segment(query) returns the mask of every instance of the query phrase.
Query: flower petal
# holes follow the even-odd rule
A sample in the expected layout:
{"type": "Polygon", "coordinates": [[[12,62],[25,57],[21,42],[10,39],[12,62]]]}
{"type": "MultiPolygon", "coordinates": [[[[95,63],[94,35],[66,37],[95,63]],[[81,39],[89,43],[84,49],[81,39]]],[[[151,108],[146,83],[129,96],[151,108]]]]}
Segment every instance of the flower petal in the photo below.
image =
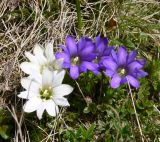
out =
{"type": "Polygon", "coordinates": [[[81,37],[79,41],[78,42],[77,46],[78,50],[78,54],[79,53],[87,46],[89,45],[87,44],[92,44],[92,40],[90,38],[86,37],[81,37]]]}
{"type": "Polygon", "coordinates": [[[130,75],[127,75],[126,77],[128,81],[133,87],[138,88],[139,88],[139,81],[134,77],[130,75]]]}
{"type": "Polygon", "coordinates": [[[67,99],[65,98],[57,98],[53,101],[55,101],[56,105],[63,106],[70,106],[70,105],[67,99]]]}
{"type": "Polygon", "coordinates": [[[115,74],[111,80],[110,82],[111,88],[118,88],[120,86],[121,78],[119,75],[115,74]]]}
{"type": "Polygon", "coordinates": [[[58,59],[62,59],[60,58],[64,59],[65,62],[69,62],[70,60],[70,55],[67,54],[63,52],[59,52],[57,53],[56,54],[56,58],[58,59]]]}
{"type": "Polygon", "coordinates": [[[107,69],[106,69],[104,73],[106,76],[112,77],[115,73],[113,70],[107,69]]]}
{"type": "MultiPolygon", "coordinates": [[[[105,50],[108,51],[107,49],[109,49],[108,46],[108,39],[106,38],[102,38],[99,36],[97,36],[96,39],[96,53],[97,51],[100,55],[101,57],[103,55],[105,50]]],[[[108,53],[107,51],[106,53],[108,53]]]]}
{"type": "Polygon", "coordinates": [[[136,69],[140,69],[144,66],[143,65],[136,61],[132,62],[127,66],[127,69],[129,73],[130,74],[136,70],[136,69]]]}
{"type": "Polygon", "coordinates": [[[133,62],[137,55],[136,51],[131,51],[128,56],[127,59],[127,64],[131,63],[132,62],[133,62]]]}
{"type": "Polygon", "coordinates": [[[54,63],[54,67],[57,71],[58,70],[62,69],[63,65],[64,59],[56,59],[58,60],[54,60],[53,65],[54,63]]]}
{"type": "Polygon", "coordinates": [[[24,92],[19,92],[21,93],[17,96],[24,99],[29,99],[35,97],[37,97],[39,95],[35,93],[30,91],[22,91],[24,92]]]}
{"type": "Polygon", "coordinates": [[[118,57],[114,49],[113,51],[112,49],[111,54],[112,56],[114,61],[118,64],[118,57]]]}
{"type": "Polygon", "coordinates": [[[38,71],[39,70],[39,66],[36,66],[38,65],[31,63],[33,62],[24,62],[20,64],[20,68],[23,69],[21,70],[27,74],[32,74],[32,70],[37,70],[38,71]]]}
{"type": "Polygon", "coordinates": [[[39,64],[44,64],[48,61],[47,60],[44,55],[44,50],[40,45],[36,44],[33,51],[36,57],[39,64]]]}
{"type": "Polygon", "coordinates": [[[70,75],[72,79],[77,79],[79,76],[79,68],[76,66],[71,66],[70,69],[70,75]]]}
{"type": "Polygon", "coordinates": [[[37,111],[36,111],[38,119],[42,119],[43,112],[45,111],[46,107],[46,106],[45,102],[42,102],[37,109],[37,111]]]}
{"type": "Polygon", "coordinates": [[[44,71],[43,69],[42,76],[42,84],[45,85],[51,86],[52,84],[53,79],[53,75],[54,73],[47,69],[45,69],[44,71]]]}
{"type": "Polygon", "coordinates": [[[103,65],[107,68],[105,69],[109,69],[115,72],[117,71],[115,70],[119,67],[118,66],[114,60],[112,58],[108,57],[103,60],[103,65]]]}
{"type": "Polygon", "coordinates": [[[127,81],[126,77],[123,77],[121,80],[120,85],[121,83],[121,85],[126,83],[127,81]]]}
{"type": "Polygon", "coordinates": [[[72,36],[67,36],[66,40],[66,44],[67,48],[69,51],[71,56],[73,56],[77,54],[77,46],[75,40],[72,36]]]}
{"type": "Polygon", "coordinates": [[[82,56],[89,56],[91,52],[92,53],[94,50],[94,44],[92,42],[88,42],[84,45],[86,46],[82,49],[81,50],[81,51],[79,52],[80,56],[84,57],[82,56]]]}
{"type": "Polygon", "coordinates": [[[118,51],[118,58],[119,64],[120,66],[124,66],[126,63],[127,57],[127,53],[125,48],[124,47],[120,47],[118,51]]]}
{"type": "Polygon", "coordinates": [[[82,67],[80,68],[84,68],[87,69],[91,71],[96,71],[94,72],[98,71],[98,64],[93,63],[91,62],[83,61],[80,66],[82,67]]]}
{"type": "Polygon", "coordinates": [[[142,78],[148,75],[148,73],[142,70],[137,70],[135,71],[136,77],[137,78],[142,78]]]}
{"type": "Polygon", "coordinates": [[[91,53],[87,54],[82,54],[80,55],[80,59],[83,61],[90,61],[90,62],[96,58],[96,54],[94,53],[91,53]]]}
{"type": "Polygon", "coordinates": [[[54,86],[53,92],[54,96],[52,97],[57,98],[62,98],[64,96],[68,95],[73,91],[73,87],[71,87],[71,86],[66,84],[62,84],[62,85],[55,87],[54,86]]]}
{"type": "Polygon", "coordinates": [[[106,49],[105,47],[104,53],[101,55],[106,56],[110,56],[112,50],[114,50],[114,48],[112,47],[107,47],[106,49]]]}
{"type": "Polygon", "coordinates": [[[49,115],[54,116],[58,115],[56,113],[56,105],[54,101],[52,100],[47,101],[45,102],[46,106],[45,104],[46,108],[46,112],[47,111],[49,115]]]}
{"type": "Polygon", "coordinates": [[[25,112],[32,112],[36,110],[37,110],[41,103],[42,102],[41,99],[37,98],[33,97],[35,98],[30,99],[24,104],[23,108],[25,112]]]}
{"type": "Polygon", "coordinates": [[[64,78],[66,72],[64,71],[66,70],[63,70],[57,73],[55,74],[57,75],[54,75],[52,83],[54,87],[61,85],[64,78]]]}
{"type": "Polygon", "coordinates": [[[29,52],[25,52],[25,55],[32,63],[39,64],[36,57],[29,52]]]}
{"type": "Polygon", "coordinates": [[[53,61],[54,59],[55,61],[55,57],[53,51],[53,44],[51,43],[47,43],[46,46],[45,50],[45,54],[49,62],[53,61]]]}
{"type": "Polygon", "coordinates": [[[146,60],[142,59],[137,59],[137,62],[141,64],[143,67],[146,63],[146,60]]]}
{"type": "Polygon", "coordinates": [[[29,90],[35,93],[39,93],[40,84],[39,84],[31,79],[29,78],[23,78],[22,77],[21,82],[22,87],[26,89],[27,90],[29,90]]]}

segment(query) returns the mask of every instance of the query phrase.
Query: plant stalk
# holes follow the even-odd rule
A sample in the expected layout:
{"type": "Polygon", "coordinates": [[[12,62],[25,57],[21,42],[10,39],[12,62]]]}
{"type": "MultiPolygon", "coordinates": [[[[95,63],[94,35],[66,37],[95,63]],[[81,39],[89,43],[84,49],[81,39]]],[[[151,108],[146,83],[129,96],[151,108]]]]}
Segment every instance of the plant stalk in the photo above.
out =
{"type": "Polygon", "coordinates": [[[134,110],[137,122],[140,133],[142,142],[144,142],[144,140],[142,130],[138,116],[136,109],[135,104],[133,97],[133,96],[130,85],[128,81],[128,78],[127,80],[129,88],[129,92],[131,96],[132,103],[134,110]]]}
{"type": "Polygon", "coordinates": [[[83,25],[81,13],[80,2],[79,0],[76,0],[76,9],[77,15],[78,27],[78,31],[80,37],[82,35],[82,31],[83,25]]]}

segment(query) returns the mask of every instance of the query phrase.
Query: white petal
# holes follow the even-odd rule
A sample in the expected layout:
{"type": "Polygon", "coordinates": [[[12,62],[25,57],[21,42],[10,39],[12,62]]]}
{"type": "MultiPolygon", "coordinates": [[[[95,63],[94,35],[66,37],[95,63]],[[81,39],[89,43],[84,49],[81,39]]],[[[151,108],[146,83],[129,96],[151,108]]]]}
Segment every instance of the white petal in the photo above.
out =
{"type": "Polygon", "coordinates": [[[38,96],[38,94],[34,93],[30,91],[31,92],[27,91],[22,91],[24,92],[19,92],[21,93],[17,96],[24,99],[30,99],[30,98],[38,96]]]}
{"type": "Polygon", "coordinates": [[[52,84],[53,79],[53,75],[54,73],[50,71],[46,68],[43,72],[42,75],[42,83],[43,85],[47,85],[52,86],[53,82],[52,84]]]}
{"type": "Polygon", "coordinates": [[[42,46],[38,44],[35,44],[34,49],[33,51],[35,55],[41,55],[39,54],[43,55],[44,54],[44,50],[42,46]]]}
{"type": "Polygon", "coordinates": [[[37,65],[30,62],[24,62],[20,64],[20,68],[23,69],[21,70],[27,74],[31,74],[32,72],[32,70],[37,70],[37,65]]]}
{"type": "Polygon", "coordinates": [[[30,99],[25,103],[23,108],[25,112],[32,112],[36,110],[37,110],[40,105],[42,101],[38,98],[33,98],[31,99],[30,99]]]}
{"type": "Polygon", "coordinates": [[[54,62],[54,68],[58,70],[62,69],[64,60],[63,58],[59,58],[61,59],[56,59],[54,62]]]}
{"type": "Polygon", "coordinates": [[[53,89],[54,98],[60,98],[71,93],[73,91],[73,87],[70,87],[72,86],[65,84],[63,84],[54,88],[53,89]]]}
{"type": "Polygon", "coordinates": [[[32,62],[36,64],[38,64],[37,58],[29,52],[25,52],[25,56],[32,62]]]}
{"type": "Polygon", "coordinates": [[[53,51],[53,44],[51,43],[47,43],[45,51],[45,54],[47,58],[50,62],[56,59],[55,58],[53,51]]]}
{"type": "Polygon", "coordinates": [[[36,114],[37,112],[37,117],[40,119],[42,119],[42,116],[44,111],[46,107],[45,106],[45,102],[42,102],[38,108],[36,114]]]}
{"type": "Polygon", "coordinates": [[[46,101],[46,111],[47,111],[49,115],[54,116],[56,116],[56,106],[53,100],[48,100],[50,101],[46,101]]]}
{"type": "Polygon", "coordinates": [[[23,71],[28,74],[29,74],[29,78],[34,80],[40,83],[40,85],[42,81],[42,77],[40,73],[40,66],[36,65],[37,64],[33,64],[29,62],[23,62],[20,66],[20,67],[22,70],[23,71]]]}
{"type": "Polygon", "coordinates": [[[56,104],[56,105],[63,106],[70,106],[70,105],[67,99],[65,98],[55,98],[54,101],[56,104]]]}
{"type": "Polygon", "coordinates": [[[61,70],[63,71],[57,72],[55,73],[53,78],[53,82],[52,82],[54,87],[61,85],[65,75],[65,70],[61,70]]]}
{"type": "Polygon", "coordinates": [[[34,91],[32,92],[38,93],[39,92],[40,84],[39,84],[36,82],[32,80],[28,77],[29,78],[23,78],[21,79],[21,83],[22,87],[26,89],[27,90],[34,91]]]}
{"type": "Polygon", "coordinates": [[[43,65],[44,64],[48,61],[47,60],[44,55],[44,51],[42,47],[40,45],[36,44],[33,52],[34,52],[35,55],[39,64],[43,65]]]}
{"type": "Polygon", "coordinates": [[[31,75],[30,73],[29,78],[30,78],[35,81],[39,84],[42,84],[42,75],[40,74],[40,70],[36,70],[39,68],[37,66],[37,69],[31,71],[31,75]]]}

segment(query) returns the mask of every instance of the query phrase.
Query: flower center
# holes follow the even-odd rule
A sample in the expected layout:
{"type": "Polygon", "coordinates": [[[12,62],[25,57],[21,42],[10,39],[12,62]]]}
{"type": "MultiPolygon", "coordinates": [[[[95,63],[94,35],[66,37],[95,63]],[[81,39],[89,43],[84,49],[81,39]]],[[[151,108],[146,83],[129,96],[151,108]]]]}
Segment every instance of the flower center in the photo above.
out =
{"type": "Polygon", "coordinates": [[[77,56],[71,59],[72,66],[73,65],[79,65],[79,57],[77,56]]]}
{"type": "Polygon", "coordinates": [[[126,74],[126,69],[122,68],[119,68],[117,72],[121,77],[125,76],[126,74]]]}
{"type": "Polygon", "coordinates": [[[40,98],[43,100],[47,100],[51,99],[52,95],[53,97],[52,87],[46,87],[48,88],[44,88],[40,89],[40,98]]]}

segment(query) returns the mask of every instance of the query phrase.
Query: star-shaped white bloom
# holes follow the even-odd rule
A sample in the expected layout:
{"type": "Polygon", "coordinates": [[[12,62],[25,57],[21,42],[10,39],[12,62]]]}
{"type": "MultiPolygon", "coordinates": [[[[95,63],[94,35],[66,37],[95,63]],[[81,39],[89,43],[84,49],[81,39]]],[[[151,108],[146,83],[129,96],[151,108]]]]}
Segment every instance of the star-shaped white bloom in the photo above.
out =
{"type": "Polygon", "coordinates": [[[63,60],[62,59],[60,60],[55,59],[55,56],[53,52],[53,45],[50,43],[48,43],[45,48],[41,47],[41,45],[37,44],[35,46],[33,51],[34,55],[29,52],[25,52],[25,56],[29,59],[30,62],[25,62],[21,63],[20,67],[25,73],[30,75],[30,77],[33,77],[33,72],[37,72],[37,73],[41,74],[45,68],[47,68],[52,71],[57,70],[59,71],[63,69],[62,68],[63,60]]]}
{"type": "Polygon", "coordinates": [[[49,115],[54,116],[55,116],[59,113],[59,109],[58,106],[69,106],[68,100],[63,96],[65,96],[69,94],[73,91],[73,89],[70,85],[64,84],[62,84],[63,79],[65,74],[65,71],[63,70],[59,72],[54,71],[54,72],[49,71],[51,70],[46,69],[41,73],[43,74],[34,78],[37,78],[36,80],[34,79],[34,80],[29,77],[23,78],[21,80],[21,85],[27,90],[22,92],[18,95],[18,97],[26,99],[28,99],[26,103],[24,105],[24,111],[29,113],[30,112],[36,111],[37,113],[38,118],[41,119],[42,117],[42,115],[45,110],[47,111],[49,115]]]}

